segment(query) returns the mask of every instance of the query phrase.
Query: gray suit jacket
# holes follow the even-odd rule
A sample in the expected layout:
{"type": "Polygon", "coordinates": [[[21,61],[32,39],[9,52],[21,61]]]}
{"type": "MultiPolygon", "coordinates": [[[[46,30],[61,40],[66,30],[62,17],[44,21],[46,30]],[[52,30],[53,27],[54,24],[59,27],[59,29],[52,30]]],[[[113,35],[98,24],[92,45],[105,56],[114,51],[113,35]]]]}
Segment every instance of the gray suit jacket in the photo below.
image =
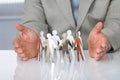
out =
{"type": "Polygon", "coordinates": [[[37,32],[41,31],[42,30],[45,32],[50,32],[54,29],[58,31],[59,34],[61,34],[67,30],[69,29],[72,30],[73,33],[75,33],[79,30],[81,31],[81,35],[83,40],[84,48],[85,49],[87,49],[87,39],[90,32],[96,24],[96,23],[100,21],[104,23],[103,33],[108,37],[109,41],[112,46],[114,50],[116,50],[120,48],[120,0],[80,0],[79,12],[78,15],[77,26],[76,26],[73,18],[72,13],[71,7],[70,0],[25,0],[25,4],[23,20],[23,25],[29,27],[37,32]]]}

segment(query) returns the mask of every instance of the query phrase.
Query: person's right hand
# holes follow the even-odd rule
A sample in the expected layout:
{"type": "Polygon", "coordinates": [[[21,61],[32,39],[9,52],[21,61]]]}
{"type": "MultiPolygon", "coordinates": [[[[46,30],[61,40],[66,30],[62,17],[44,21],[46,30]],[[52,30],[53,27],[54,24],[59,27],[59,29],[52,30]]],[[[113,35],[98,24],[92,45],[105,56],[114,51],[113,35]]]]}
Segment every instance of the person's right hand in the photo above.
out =
{"type": "Polygon", "coordinates": [[[15,52],[19,55],[17,56],[19,56],[23,59],[21,60],[25,60],[24,61],[32,58],[37,57],[40,50],[39,51],[40,47],[39,49],[40,45],[40,39],[36,32],[35,32],[32,30],[26,27],[19,24],[17,24],[16,27],[17,30],[21,32],[21,33],[13,42],[15,52]]]}

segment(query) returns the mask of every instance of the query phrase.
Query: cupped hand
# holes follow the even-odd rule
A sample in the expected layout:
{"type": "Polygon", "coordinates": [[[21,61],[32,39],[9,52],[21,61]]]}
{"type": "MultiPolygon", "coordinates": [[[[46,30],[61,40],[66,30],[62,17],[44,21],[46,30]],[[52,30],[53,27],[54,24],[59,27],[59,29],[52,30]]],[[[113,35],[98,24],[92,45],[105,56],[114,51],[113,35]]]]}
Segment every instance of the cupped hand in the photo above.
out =
{"type": "Polygon", "coordinates": [[[90,33],[88,39],[88,49],[91,57],[93,57],[97,62],[99,60],[106,54],[110,47],[110,45],[106,35],[102,32],[101,31],[103,27],[103,23],[102,22],[98,22],[91,32],[90,33]]]}
{"type": "Polygon", "coordinates": [[[21,32],[19,36],[18,34],[18,37],[15,39],[14,39],[13,43],[15,52],[19,55],[17,56],[19,56],[23,59],[21,60],[27,60],[32,58],[37,57],[40,50],[40,39],[36,32],[35,32],[32,30],[22,25],[18,24],[17,23],[16,28],[17,30],[21,32]]]}

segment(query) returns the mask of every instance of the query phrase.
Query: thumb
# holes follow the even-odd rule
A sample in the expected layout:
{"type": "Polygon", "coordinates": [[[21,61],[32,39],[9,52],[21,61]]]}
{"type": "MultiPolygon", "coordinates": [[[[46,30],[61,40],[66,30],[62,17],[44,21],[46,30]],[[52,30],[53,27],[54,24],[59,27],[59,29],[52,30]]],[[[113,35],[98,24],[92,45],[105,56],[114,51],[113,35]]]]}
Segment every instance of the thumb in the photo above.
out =
{"type": "Polygon", "coordinates": [[[97,33],[101,32],[101,31],[103,27],[103,23],[102,22],[98,22],[93,29],[94,34],[95,33],[97,33]]]}
{"type": "Polygon", "coordinates": [[[23,32],[26,30],[26,27],[20,24],[17,24],[16,27],[17,30],[23,32]]]}

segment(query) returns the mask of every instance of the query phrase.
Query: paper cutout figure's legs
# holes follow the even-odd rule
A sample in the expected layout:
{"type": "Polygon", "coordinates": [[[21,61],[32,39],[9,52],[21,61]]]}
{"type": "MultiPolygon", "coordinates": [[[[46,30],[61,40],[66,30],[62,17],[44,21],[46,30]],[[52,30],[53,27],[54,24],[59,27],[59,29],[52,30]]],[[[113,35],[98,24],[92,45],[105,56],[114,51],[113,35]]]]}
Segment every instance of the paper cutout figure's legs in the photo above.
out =
{"type": "Polygon", "coordinates": [[[61,58],[60,53],[60,52],[56,50],[55,52],[57,57],[56,61],[57,59],[57,61],[60,60],[60,56],[61,58]]]}
{"type": "Polygon", "coordinates": [[[83,48],[84,47],[80,46],[81,50],[82,53],[81,53],[84,59],[84,62],[86,58],[84,53],[83,48]]]}
{"type": "Polygon", "coordinates": [[[54,59],[54,55],[50,54],[50,58],[51,62],[55,62],[54,59]]]}
{"type": "Polygon", "coordinates": [[[54,50],[52,49],[50,49],[50,58],[51,62],[54,62],[54,50]]]}
{"type": "Polygon", "coordinates": [[[49,58],[50,54],[48,50],[47,49],[46,57],[45,61],[47,62],[49,58]]]}
{"type": "Polygon", "coordinates": [[[45,62],[45,50],[42,50],[41,53],[42,61],[45,62]]]}
{"type": "Polygon", "coordinates": [[[60,60],[62,64],[64,61],[64,54],[62,53],[60,53],[60,60]]]}
{"type": "Polygon", "coordinates": [[[80,56],[81,56],[79,51],[77,51],[77,59],[78,63],[80,60],[80,56]]]}
{"type": "Polygon", "coordinates": [[[71,60],[74,61],[75,61],[75,53],[73,49],[69,50],[71,51],[71,60]]]}
{"type": "Polygon", "coordinates": [[[69,53],[66,53],[66,55],[69,60],[69,62],[71,62],[70,55],[69,53]]]}
{"type": "Polygon", "coordinates": [[[81,48],[79,52],[82,59],[84,62],[84,58],[81,50],[81,48]]]}
{"type": "Polygon", "coordinates": [[[65,54],[65,50],[63,50],[62,53],[62,58],[61,56],[62,60],[64,60],[65,54]]]}
{"type": "Polygon", "coordinates": [[[84,61],[84,57],[81,50],[82,49],[78,50],[77,51],[77,60],[79,63],[80,59],[81,57],[83,62],[84,61]]]}
{"type": "Polygon", "coordinates": [[[37,60],[40,61],[40,53],[38,53],[37,60]]]}
{"type": "Polygon", "coordinates": [[[39,49],[38,56],[37,55],[37,60],[40,61],[41,53],[41,49],[39,49]]]}

